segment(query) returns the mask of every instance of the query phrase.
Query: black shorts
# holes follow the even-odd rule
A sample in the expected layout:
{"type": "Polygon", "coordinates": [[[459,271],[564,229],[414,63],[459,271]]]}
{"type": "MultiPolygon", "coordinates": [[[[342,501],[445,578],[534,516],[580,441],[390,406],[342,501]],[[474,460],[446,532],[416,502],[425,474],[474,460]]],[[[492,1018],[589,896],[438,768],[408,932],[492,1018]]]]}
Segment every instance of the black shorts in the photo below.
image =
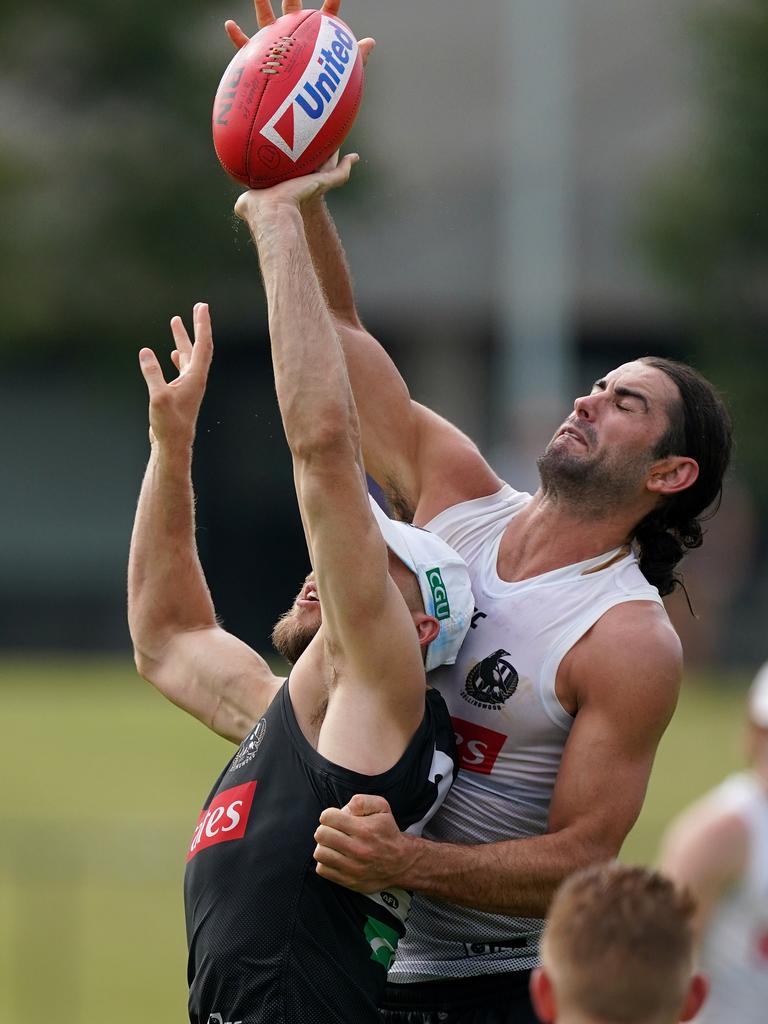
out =
{"type": "Polygon", "coordinates": [[[532,1006],[529,993],[530,971],[517,971],[512,973],[406,984],[388,984],[380,1011],[381,1024],[540,1024],[532,1006]]]}

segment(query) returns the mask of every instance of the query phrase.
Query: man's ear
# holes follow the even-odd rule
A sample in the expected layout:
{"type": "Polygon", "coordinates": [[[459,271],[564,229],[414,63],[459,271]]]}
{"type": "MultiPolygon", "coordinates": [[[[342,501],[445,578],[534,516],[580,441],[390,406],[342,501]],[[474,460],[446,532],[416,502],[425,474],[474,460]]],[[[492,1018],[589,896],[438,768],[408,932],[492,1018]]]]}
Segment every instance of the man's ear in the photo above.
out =
{"type": "Polygon", "coordinates": [[[699,467],[696,461],[688,457],[678,456],[670,456],[655,463],[650,471],[646,486],[649,491],[664,496],[672,495],[689,488],[695,483],[699,475],[699,467]]]}
{"type": "Polygon", "coordinates": [[[530,996],[535,1011],[542,1024],[555,1024],[557,1011],[555,994],[552,982],[544,967],[538,967],[533,970],[530,979],[530,996]]]}
{"type": "Polygon", "coordinates": [[[681,1012],[680,1022],[691,1021],[698,1013],[705,1001],[709,991],[709,983],[707,977],[702,974],[695,974],[691,979],[689,986],[688,993],[681,1012]]]}
{"type": "Polygon", "coordinates": [[[417,630],[420,647],[424,648],[436,638],[439,632],[440,627],[437,619],[422,612],[414,612],[413,617],[417,630]]]}

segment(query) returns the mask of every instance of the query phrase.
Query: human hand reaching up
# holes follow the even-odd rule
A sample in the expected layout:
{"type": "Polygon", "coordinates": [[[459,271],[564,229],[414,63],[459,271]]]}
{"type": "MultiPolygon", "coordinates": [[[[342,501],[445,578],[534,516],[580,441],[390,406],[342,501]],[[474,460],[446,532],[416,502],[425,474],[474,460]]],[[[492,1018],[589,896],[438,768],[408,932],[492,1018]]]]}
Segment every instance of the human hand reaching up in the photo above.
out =
{"type": "Polygon", "coordinates": [[[212,330],[208,306],[204,303],[196,303],[193,313],[194,345],[190,338],[180,316],[174,316],[171,321],[171,330],[175,345],[171,358],[178,372],[178,377],[168,383],[153,349],[143,347],[139,353],[140,368],[149,392],[150,443],[192,445],[197,418],[204,394],[213,352],[212,330]]]}
{"type": "MultiPolygon", "coordinates": [[[[258,28],[260,30],[274,23],[277,19],[274,13],[271,0],[254,0],[254,4],[258,28]]],[[[249,42],[250,38],[234,20],[229,19],[225,23],[225,30],[236,49],[240,49],[249,42]]],[[[357,41],[364,66],[376,44],[374,39],[367,37],[357,41]]],[[[282,0],[282,15],[300,12],[303,8],[302,0],[282,0]]],[[[321,11],[334,17],[338,15],[341,5],[341,0],[325,0],[321,11]]]]}

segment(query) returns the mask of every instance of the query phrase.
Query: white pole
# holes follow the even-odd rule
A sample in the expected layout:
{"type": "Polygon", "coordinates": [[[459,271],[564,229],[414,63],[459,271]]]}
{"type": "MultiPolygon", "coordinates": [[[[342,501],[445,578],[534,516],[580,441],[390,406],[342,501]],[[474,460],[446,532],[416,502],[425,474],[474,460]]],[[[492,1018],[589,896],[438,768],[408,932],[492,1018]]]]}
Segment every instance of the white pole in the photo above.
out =
{"type": "Polygon", "coordinates": [[[503,55],[500,164],[501,180],[499,295],[502,360],[494,443],[498,449],[513,443],[518,457],[538,453],[550,427],[555,427],[568,410],[571,389],[570,286],[569,266],[571,90],[570,60],[572,0],[507,0],[503,9],[504,29],[501,40],[503,55]]]}

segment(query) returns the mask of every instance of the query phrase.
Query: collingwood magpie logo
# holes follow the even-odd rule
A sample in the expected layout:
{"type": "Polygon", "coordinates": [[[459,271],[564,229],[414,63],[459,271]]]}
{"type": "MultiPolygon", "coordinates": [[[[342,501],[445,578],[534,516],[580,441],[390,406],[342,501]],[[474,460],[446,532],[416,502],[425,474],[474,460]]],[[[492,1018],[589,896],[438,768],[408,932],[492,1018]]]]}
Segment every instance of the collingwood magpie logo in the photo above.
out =
{"type": "Polygon", "coordinates": [[[266,729],[266,719],[262,718],[244,740],[241,745],[230,766],[229,771],[235,771],[243,767],[251,761],[255,756],[262,742],[266,729]]]}
{"type": "Polygon", "coordinates": [[[517,689],[519,678],[516,670],[509,660],[509,652],[499,649],[476,664],[468,674],[462,697],[474,706],[498,711],[517,689]]]}

